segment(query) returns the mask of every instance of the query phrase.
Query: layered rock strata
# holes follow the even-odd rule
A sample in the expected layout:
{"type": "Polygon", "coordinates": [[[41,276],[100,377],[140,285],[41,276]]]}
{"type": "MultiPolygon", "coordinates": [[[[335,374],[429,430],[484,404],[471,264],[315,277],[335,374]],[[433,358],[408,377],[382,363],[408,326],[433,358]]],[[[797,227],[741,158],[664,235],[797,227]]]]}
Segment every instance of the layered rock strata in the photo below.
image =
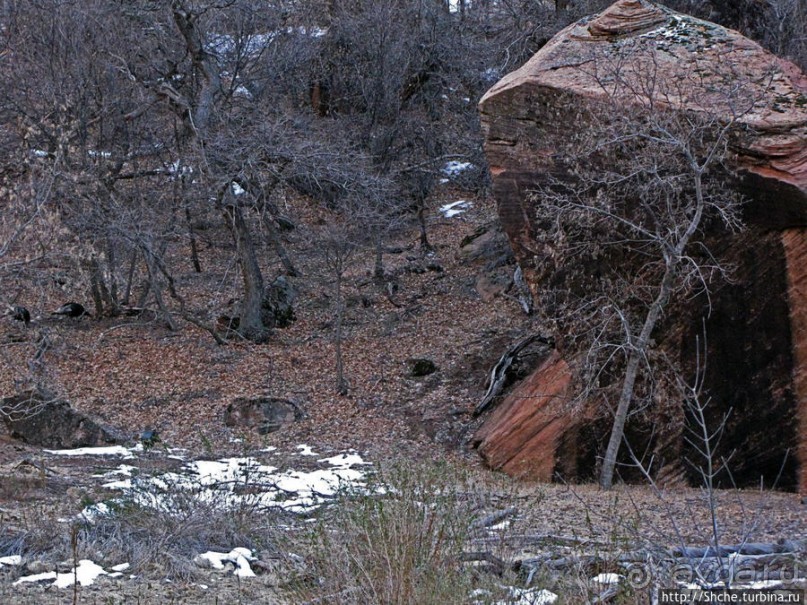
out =
{"type": "MultiPolygon", "coordinates": [[[[585,128],[583,108],[602,103],[608,95],[608,72],[618,66],[622,80],[646,81],[650,73],[665,93],[652,101],[668,109],[716,116],[723,125],[734,119],[730,158],[737,175],[735,185],[749,200],[743,214],[749,229],[737,236],[714,235],[714,247],[735,269],[734,280],[713,292],[711,313],[704,313],[703,301],[676,308],[657,337],[669,354],[694,357],[693,335],[702,329],[701,318],[708,314],[709,360],[706,389],[716,402],[713,412],[716,418],[731,409],[725,447],[739,453],[740,480],[754,485],[762,474],[770,483],[778,473],[784,486],[807,485],[807,251],[807,79],[793,64],[777,58],[737,32],[675,12],[646,0],[620,0],[602,13],[566,27],[520,69],[504,77],[480,101],[486,151],[501,222],[531,288],[539,296],[545,270],[535,246],[536,223],[530,193],[554,169],[553,158],[571,129],[585,128]]],[[[589,478],[606,437],[609,424],[584,411],[565,412],[557,369],[573,351],[555,355],[503,401],[477,433],[476,441],[489,466],[545,480],[562,471],[572,478],[589,478]]],[[[651,428],[668,458],[667,473],[682,477],[682,418],[659,416],[651,428]]],[[[632,104],[646,102],[636,88],[619,100],[629,112],[632,104]]],[[[576,377],[566,369],[566,389],[576,377]]]]}

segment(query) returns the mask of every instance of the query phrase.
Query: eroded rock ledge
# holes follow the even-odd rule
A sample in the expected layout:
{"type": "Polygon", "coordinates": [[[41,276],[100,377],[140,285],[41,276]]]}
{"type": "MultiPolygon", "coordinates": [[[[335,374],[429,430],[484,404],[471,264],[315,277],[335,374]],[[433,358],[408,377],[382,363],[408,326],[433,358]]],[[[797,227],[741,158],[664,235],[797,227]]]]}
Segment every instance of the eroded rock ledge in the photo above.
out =
{"type": "MultiPolygon", "coordinates": [[[[617,62],[626,78],[653,70],[657,78],[669,83],[661,103],[676,110],[724,115],[727,121],[739,102],[747,108],[732,139],[732,160],[739,176],[735,185],[751,200],[744,211],[748,229],[738,236],[720,236],[713,244],[724,260],[736,266],[734,281],[716,290],[707,330],[709,336],[707,390],[716,402],[714,415],[733,409],[725,441],[726,451],[736,450],[735,479],[757,485],[761,474],[771,483],[781,469],[780,485],[807,490],[807,202],[807,79],[793,64],[777,58],[737,32],[675,12],[646,0],[620,0],[601,14],[586,18],[564,29],[520,69],[502,78],[479,103],[500,220],[532,290],[540,292],[543,267],[534,245],[535,224],[528,194],[553,168],[553,156],[570,129],[583,128],[580,108],[604,100],[602,74],[617,62]],[[735,87],[729,105],[728,87],[735,87]]],[[[596,422],[585,414],[565,412],[560,367],[566,362],[558,352],[521,385],[487,419],[475,437],[481,453],[491,467],[546,480],[559,471],[571,479],[591,477],[608,431],[607,423],[596,422]]],[[[670,355],[692,356],[691,338],[699,331],[704,309],[693,307],[677,310],[658,337],[670,355]]],[[[662,473],[674,479],[685,476],[681,463],[682,418],[656,417],[656,448],[667,460],[662,473]]],[[[628,107],[638,99],[627,96],[620,100],[628,107]]]]}

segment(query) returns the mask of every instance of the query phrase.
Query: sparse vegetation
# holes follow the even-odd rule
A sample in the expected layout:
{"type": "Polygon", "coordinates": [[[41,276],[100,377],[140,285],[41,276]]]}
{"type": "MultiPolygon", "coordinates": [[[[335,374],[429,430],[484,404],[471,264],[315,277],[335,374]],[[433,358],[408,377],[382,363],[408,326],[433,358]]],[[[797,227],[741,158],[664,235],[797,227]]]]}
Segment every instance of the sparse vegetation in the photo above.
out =
{"type": "Polygon", "coordinates": [[[483,495],[474,491],[460,472],[445,465],[422,465],[400,464],[387,471],[380,472],[364,494],[347,491],[323,517],[310,534],[311,565],[308,582],[313,585],[307,591],[303,585],[303,600],[337,604],[384,603],[399,605],[466,603],[474,584],[472,571],[463,561],[462,556],[469,542],[471,528],[483,495]]]}
{"type": "MultiPolygon", "coordinates": [[[[0,337],[0,416],[32,418],[45,404],[62,399],[125,431],[102,433],[141,444],[132,489],[108,486],[107,463],[63,462],[31,445],[0,437],[0,557],[21,555],[21,565],[0,564],[1,603],[272,603],[405,605],[648,602],[650,588],[672,582],[675,564],[692,565],[698,581],[712,581],[745,555],[721,548],[789,538],[784,566],[802,564],[807,547],[801,506],[792,495],[772,494],[770,518],[760,522],[747,511],[766,502],[764,492],[723,497],[716,478],[730,473],[711,447],[706,407],[698,391],[676,382],[684,368],[657,351],[652,332],[672,299],[706,291],[722,272],[699,235],[703,219],[737,228],[738,197],[722,193],[722,161],[729,153],[729,125],[648,109],[625,115],[608,106],[602,130],[574,130],[560,161],[579,181],[556,179],[543,190],[546,229],[534,239],[570,261],[536,310],[523,274],[497,227],[476,103],[494,82],[526,61],[561,28],[610,1],[340,0],[290,3],[253,0],[5,0],[0,7],[0,337]],[[613,487],[627,419],[671,391],[665,405],[688,408],[706,457],[692,468],[703,477],[706,491],[656,485],[654,461],[630,451],[631,469],[647,479],[645,488],[524,485],[480,470],[464,447],[487,372],[504,349],[528,334],[550,334],[549,326],[568,333],[546,344],[576,345],[594,334],[584,361],[592,393],[612,394],[617,420],[601,473],[601,486],[613,487]],[[277,486],[271,507],[247,470],[235,481],[188,484],[165,472],[178,467],[173,446],[189,447],[193,457],[268,454],[267,445],[308,470],[346,448],[368,448],[372,480],[338,492],[310,490],[311,503],[282,509],[299,494],[277,486]],[[43,573],[73,574],[87,558],[107,568],[127,562],[126,581],[106,577],[89,586],[12,585],[21,576],[43,573]],[[294,413],[252,432],[248,417],[225,427],[224,408],[231,400],[263,397],[287,401],[294,413]],[[250,548],[257,578],[235,576],[232,561],[221,570],[202,567],[195,556],[250,548]],[[640,275],[604,270],[603,258],[646,257],[640,275]],[[485,238],[477,257],[464,257],[463,247],[485,238]],[[595,281],[572,265],[597,266],[595,281]],[[624,576],[617,582],[593,581],[600,573],[624,576]],[[579,323],[560,318],[573,305],[579,323]]],[[[778,53],[807,66],[803,0],[753,2],[757,12],[737,15],[732,2],[670,2],[706,18],[720,13],[778,53]]],[[[805,106],[804,94],[776,97],[774,112],[805,106]]],[[[711,30],[698,25],[698,46],[713,43],[711,30]]],[[[89,423],[79,420],[75,432],[88,439],[89,423]]]]}

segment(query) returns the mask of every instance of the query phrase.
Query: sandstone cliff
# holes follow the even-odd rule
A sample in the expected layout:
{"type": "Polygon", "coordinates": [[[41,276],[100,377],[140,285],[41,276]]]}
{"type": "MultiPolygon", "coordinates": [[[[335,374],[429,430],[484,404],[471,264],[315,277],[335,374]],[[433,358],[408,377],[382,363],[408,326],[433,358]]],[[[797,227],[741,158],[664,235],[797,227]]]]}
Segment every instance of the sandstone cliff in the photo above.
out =
{"type": "MultiPolygon", "coordinates": [[[[705,313],[703,300],[678,306],[657,337],[669,355],[694,356],[693,342],[704,316],[709,340],[706,390],[713,400],[714,420],[731,410],[722,453],[737,452],[731,465],[738,481],[755,484],[763,474],[769,483],[782,471],[781,485],[807,484],[807,311],[805,266],[807,213],[807,78],[793,65],[777,58],[738,33],[643,0],[620,0],[602,13],[568,26],[520,69],[504,77],[482,99],[480,107],[495,195],[503,227],[532,289],[539,295],[546,269],[534,247],[535,222],[530,193],[554,167],[553,156],[571,129],[583,128],[581,108],[600,102],[606,94],[608,70],[618,66],[622,77],[645,77],[649,70],[660,81],[671,83],[654,102],[675,110],[722,116],[726,122],[743,108],[733,134],[730,158],[737,175],[735,186],[751,200],[743,212],[749,228],[738,237],[712,233],[713,247],[735,269],[733,281],[718,288],[711,299],[711,313],[705,313]]],[[[557,353],[513,392],[487,420],[475,437],[482,455],[492,467],[545,479],[560,471],[570,478],[590,478],[608,432],[608,420],[579,410],[572,414],[562,406],[563,390],[576,379],[561,371],[564,361],[557,353]]],[[[653,449],[668,459],[663,471],[675,478],[686,474],[681,466],[683,413],[659,412],[649,426],[629,426],[629,431],[651,435],[653,449]]],[[[635,94],[622,100],[626,108],[643,101],[635,94]]]]}

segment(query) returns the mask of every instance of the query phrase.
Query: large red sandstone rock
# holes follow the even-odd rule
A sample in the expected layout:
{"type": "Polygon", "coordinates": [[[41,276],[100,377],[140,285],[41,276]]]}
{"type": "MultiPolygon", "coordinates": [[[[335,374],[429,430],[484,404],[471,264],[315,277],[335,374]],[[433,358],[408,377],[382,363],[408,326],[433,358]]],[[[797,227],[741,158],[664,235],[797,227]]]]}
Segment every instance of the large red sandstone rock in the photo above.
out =
{"type": "Polygon", "coordinates": [[[476,436],[476,440],[480,443],[479,450],[488,465],[514,475],[548,481],[552,480],[555,470],[555,455],[561,435],[573,425],[574,421],[567,412],[566,395],[571,377],[569,366],[555,351],[534,372],[541,379],[523,381],[512,392],[504,403],[498,406],[476,436]],[[511,446],[514,442],[520,444],[519,450],[514,452],[511,446]]]}
{"type": "MultiPolygon", "coordinates": [[[[751,483],[763,472],[769,479],[787,448],[798,449],[799,472],[792,458],[785,468],[786,482],[795,485],[800,471],[802,488],[807,489],[807,256],[807,92],[807,79],[793,64],[777,58],[736,32],[674,12],[645,0],[620,0],[602,13],[567,27],[520,69],[504,77],[480,101],[486,149],[501,221],[531,287],[539,292],[543,270],[533,244],[529,191],[553,168],[552,155],[570,128],[582,128],[580,109],[605,99],[601,77],[618,62],[624,78],[644,78],[650,69],[664,85],[664,99],[655,99],[674,109],[722,114],[726,118],[740,106],[745,111],[733,138],[732,159],[741,178],[737,185],[752,201],[747,207],[748,231],[739,237],[715,243],[725,258],[737,267],[734,282],[716,291],[709,326],[709,393],[718,401],[715,414],[734,408],[726,442],[744,456],[740,477],[751,483]]],[[[591,464],[608,426],[586,427],[584,421],[556,411],[562,393],[552,387],[558,378],[543,365],[502,405],[506,411],[494,413],[476,435],[480,450],[492,467],[514,472],[535,468],[534,477],[549,478],[556,469],[567,469],[572,476],[582,476],[580,464],[591,464]],[[542,392],[550,389],[554,408],[545,414],[540,399],[531,406],[518,402],[518,391],[542,392]],[[584,453],[577,442],[580,434],[588,435],[584,453]],[[547,413],[553,418],[550,431],[545,428],[547,413]]],[[[697,333],[700,313],[680,314],[667,323],[666,346],[676,342],[681,355],[692,354],[687,340],[697,333]]],[[[681,418],[658,428],[668,431],[668,452],[679,452],[681,418]]],[[[627,96],[621,100],[627,107],[638,99],[627,96]]]]}

